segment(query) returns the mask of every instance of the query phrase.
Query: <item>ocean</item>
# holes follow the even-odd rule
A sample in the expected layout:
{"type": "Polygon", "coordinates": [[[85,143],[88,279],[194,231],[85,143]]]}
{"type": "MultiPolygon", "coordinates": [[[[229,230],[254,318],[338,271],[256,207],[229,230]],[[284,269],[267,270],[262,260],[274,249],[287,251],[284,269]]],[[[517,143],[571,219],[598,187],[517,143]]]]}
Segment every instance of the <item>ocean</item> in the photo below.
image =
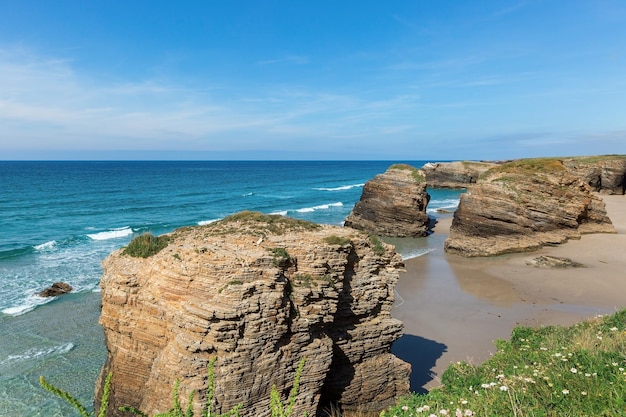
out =
{"type": "MultiPolygon", "coordinates": [[[[72,416],[74,410],[39,387],[38,377],[42,374],[51,382],[69,391],[84,403],[91,406],[94,382],[106,356],[102,331],[97,322],[100,308],[99,287],[102,260],[112,251],[125,245],[135,236],[147,232],[157,235],[185,226],[205,224],[243,210],[250,210],[283,215],[325,224],[341,225],[359,198],[365,182],[384,171],[393,163],[404,162],[419,168],[427,161],[60,161],[0,161],[0,416],[72,416]],[[74,293],[53,299],[44,299],[34,294],[57,281],[68,282],[74,289],[74,293]]],[[[458,203],[460,190],[429,190],[431,201],[427,209],[432,217],[437,217],[439,208],[454,210],[458,203]]],[[[426,238],[393,240],[404,259],[419,256],[431,250],[426,238]]]]}

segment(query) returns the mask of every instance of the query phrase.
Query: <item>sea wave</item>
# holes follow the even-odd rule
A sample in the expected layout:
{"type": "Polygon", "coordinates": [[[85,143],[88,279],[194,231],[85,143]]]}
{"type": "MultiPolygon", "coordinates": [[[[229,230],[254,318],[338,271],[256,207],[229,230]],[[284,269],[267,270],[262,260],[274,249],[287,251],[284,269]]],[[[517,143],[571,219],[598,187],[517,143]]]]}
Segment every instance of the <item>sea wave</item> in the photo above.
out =
{"type": "Polygon", "coordinates": [[[348,190],[354,188],[362,187],[366,184],[364,183],[360,183],[358,184],[354,184],[327,188],[329,187],[322,187],[314,188],[315,190],[324,191],[339,191],[348,190]]]}
{"type": "Polygon", "coordinates": [[[403,260],[406,260],[416,258],[427,254],[435,250],[434,248],[426,248],[424,249],[420,249],[410,250],[405,253],[400,253],[400,256],[401,254],[403,260]]]}
{"type": "Polygon", "coordinates": [[[324,204],[315,206],[296,209],[281,210],[272,212],[269,214],[277,215],[281,215],[285,216],[291,212],[304,213],[309,213],[320,210],[327,210],[333,207],[342,207],[344,203],[340,202],[336,202],[334,203],[324,204]]]}
{"type": "Polygon", "coordinates": [[[58,355],[66,353],[72,350],[75,346],[73,343],[69,342],[64,344],[56,346],[45,348],[32,348],[25,351],[19,354],[10,355],[4,360],[0,362],[0,366],[1,365],[11,362],[17,362],[43,357],[43,356],[58,355]]]}
{"type": "Polygon", "coordinates": [[[7,315],[16,316],[22,315],[29,312],[33,310],[39,306],[47,303],[53,300],[55,297],[40,297],[36,295],[30,295],[24,299],[22,304],[15,306],[3,309],[2,312],[7,315]]]}
{"type": "Polygon", "coordinates": [[[201,226],[210,224],[218,221],[222,219],[218,218],[217,219],[207,220],[203,220],[196,223],[201,226]]]}
{"type": "Polygon", "coordinates": [[[302,208],[295,210],[296,212],[301,213],[313,212],[314,211],[331,209],[329,208],[334,207],[339,207],[343,206],[343,202],[337,202],[335,203],[326,204],[310,207],[302,208]]]}
{"type": "Polygon", "coordinates": [[[42,244],[33,246],[34,249],[38,251],[43,251],[50,250],[57,245],[57,241],[53,240],[42,244]]]}
{"type": "Polygon", "coordinates": [[[93,240],[106,240],[119,238],[128,236],[133,234],[133,229],[127,226],[125,227],[112,229],[107,231],[100,232],[91,234],[87,234],[88,237],[93,240]]]}

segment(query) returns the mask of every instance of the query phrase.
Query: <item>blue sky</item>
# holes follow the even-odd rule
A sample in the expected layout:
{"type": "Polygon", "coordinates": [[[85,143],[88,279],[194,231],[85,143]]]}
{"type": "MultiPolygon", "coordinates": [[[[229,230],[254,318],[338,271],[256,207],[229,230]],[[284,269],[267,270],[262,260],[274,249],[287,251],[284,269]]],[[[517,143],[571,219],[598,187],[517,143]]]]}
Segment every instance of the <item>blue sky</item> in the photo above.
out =
{"type": "Polygon", "coordinates": [[[58,0],[0,0],[0,159],[380,159],[387,160],[502,159],[518,157],[626,153],[626,1],[622,0],[325,1],[262,1],[58,0]]]}

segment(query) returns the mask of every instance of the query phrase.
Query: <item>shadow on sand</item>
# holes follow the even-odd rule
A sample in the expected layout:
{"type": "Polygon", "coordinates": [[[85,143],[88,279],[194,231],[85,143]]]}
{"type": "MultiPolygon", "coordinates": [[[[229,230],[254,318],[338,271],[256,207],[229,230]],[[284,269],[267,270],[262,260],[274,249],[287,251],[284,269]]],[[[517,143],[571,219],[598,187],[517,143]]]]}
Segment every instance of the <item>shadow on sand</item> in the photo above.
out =
{"type": "Polygon", "coordinates": [[[429,391],[423,387],[435,378],[432,370],[437,360],[443,353],[447,351],[447,345],[415,335],[405,334],[394,343],[391,350],[394,355],[403,360],[411,364],[412,368],[410,379],[410,391],[418,393],[426,393],[429,391]]]}

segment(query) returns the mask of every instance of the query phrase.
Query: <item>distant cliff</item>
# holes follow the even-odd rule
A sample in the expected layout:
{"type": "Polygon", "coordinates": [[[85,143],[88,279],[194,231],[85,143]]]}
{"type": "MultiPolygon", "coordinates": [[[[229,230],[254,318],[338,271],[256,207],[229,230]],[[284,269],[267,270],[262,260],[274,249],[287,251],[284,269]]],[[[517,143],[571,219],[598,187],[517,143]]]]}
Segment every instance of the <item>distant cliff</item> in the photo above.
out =
{"type": "Polygon", "coordinates": [[[426,180],[427,186],[431,188],[465,188],[469,185],[475,183],[482,174],[496,165],[495,163],[470,161],[457,161],[453,162],[445,162],[427,163],[422,167],[426,180]]]}
{"type": "Polygon", "coordinates": [[[626,190],[626,156],[614,155],[600,156],[568,158],[563,159],[564,165],[569,172],[580,178],[586,183],[595,191],[602,193],[623,195],[626,190]]]}
{"type": "Polygon", "coordinates": [[[563,160],[551,158],[517,160],[499,165],[482,174],[478,181],[462,195],[459,206],[455,213],[449,236],[445,244],[446,251],[466,256],[487,256],[520,251],[533,250],[547,244],[563,243],[568,239],[577,239],[582,233],[615,232],[606,212],[604,202],[594,195],[586,181],[571,173],[563,160]]]}
{"type": "Polygon", "coordinates": [[[385,173],[377,175],[366,183],[363,189],[361,197],[345,221],[345,226],[356,229],[363,230],[382,236],[405,237],[419,237],[429,235],[429,217],[426,210],[430,197],[426,190],[426,185],[423,172],[408,165],[393,165],[385,173]]]}
{"type": "MultiPolygon", "coordinates": [[[[307,358],[293,415],[315,415],[331,403],[338,403],[346,410],[381,410],[397,397],[408,392],[410,366],[390,353],[391,344],[402,335],[402,323],[390,316],[401,258],[388,246],[362,232],[340,227],[323,226],[283,217],[244,212],[206,226],[181,229],[155,243],[158,253],[140,259],[117,250],[103,262],[101,323],[104,329],[108,355],[102,374],[113,372],[110,416],[123,415],[115,409],[122,404],[137,407],[148,413],[163,412],[170,407],[173,383],[179,378],[183,407],[191,389],[196,391],[194,408],[199,414],[207,384],[207,368],[210,358],[216,357],[215,409],[224,412],[243,402],[242,416],[269,416],[270,387],[275,384],[281,393],[289,392],[299,360],[307,358]]],[[[101,377],[96,390],[96,404],[100,398],[103,381],[101,377]]]]}

